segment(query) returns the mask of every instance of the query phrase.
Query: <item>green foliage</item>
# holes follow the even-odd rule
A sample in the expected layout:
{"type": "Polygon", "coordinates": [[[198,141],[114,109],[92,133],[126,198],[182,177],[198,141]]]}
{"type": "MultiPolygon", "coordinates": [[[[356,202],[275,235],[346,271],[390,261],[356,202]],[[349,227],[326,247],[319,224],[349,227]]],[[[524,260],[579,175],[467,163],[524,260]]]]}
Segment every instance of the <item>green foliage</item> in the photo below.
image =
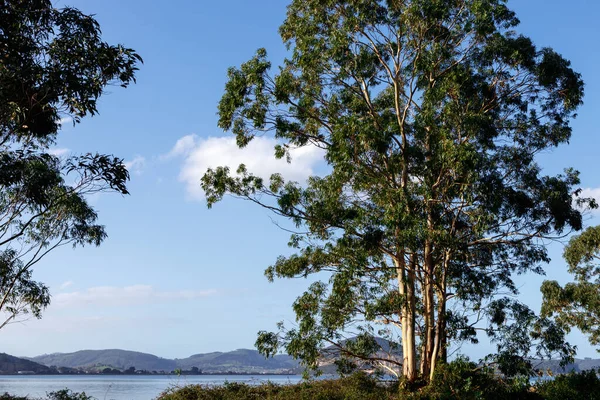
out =
{"type": "Polygon", "coordinates": [[[568,283],[563,287],[557,281],[545,281],[542,285],[543,300],[542,313],[556,319],[558,323],[566,329],[576,327],[588,336],[590,343],[594,345],[600,345],[600,226],[587,228],[582,234],[573,237],[565,248],[564,256],[569,268],[569,272],[575,276],[576,282],[568,283]]]}
{"type": "MultiPolygon", "coordinates": [[[[222,385],[190,385],[182,387],[172,387],[159,395],[158,400],[253,400],[257,399],[280,400],[381,400],[389,399],[438,400],[462,399],[467,400],[512,400],[516,399],[531,400],[588,400],[600,399],[600,381],[597,371],[592,370],[555,376],[552,380],[540,381],[532,385],[528,379],[509,379],[501,378],[490,369],[476,364],[464,358],[460,358],[450,363],[439,365],[430,384],[424,387],[423,382],[378,381],[364,373],[356,373],[345,378],[333,380],[316,380],[304,381],[296,384],[280,385],[269,382],[258,385],[251,385],[235,382],[226,382],[222,385]]],[[[93,400],[93,397],[66,389],[47,393],[46,400],[93,400]]],[[[6,393],[0,396],[0,400],[27,400],[29,397],[17,397],[6,393]]]]}
{"type": "Polygon", "coordinates": [[[4,310],[12,315],[25,315],[29,314],[40,319],[42,311],[50,304],[50,295],[48,287],[43,284],[32,279],[32,271],[24,269],[22,261],[18,259],[16,251],[11,249],[0,253],[0,276],[2,280],[0,287],[0,295],[4,310]],[[26,308],[21,306],[22,302],[28,305],[26,308]]]}
{"type": "Polygon", "coordinates": [[[100,26],[95,19],[73,8],[55,9],[49,0],[36,0],[14,1],[2,0],[0,4],[0,64],[0,137],[0,142],[13,141],[36,141],[47,144],[53,141],[60,126],[59,120],[65,113],[72,116],[77,123],[85,115],[97,113],[97,101],[108,84],[117,83],[125,87],[135,80],[135,72],[141,59],[134,50],[118,45],[111,45],[101,40],[100,26]]]}
{"type": "Polygon", "coordinates": [[[306,381],[291,385],[277,385],[270,383],[254,386],[232,382],[219,386],[192,385],[168,390],[159,396],[159,400],[188,400],[269,399],[273,400],[302,399],[386,399],[441,400],[459,399],[470,400],[509,400],[520,399],[539,400],[543,399],[558,400],[600,399],[600,380],[595,370],[556,376],[553,380],[541,381],[533,385],[526,379],[508,379],[499,377],[492,369],[478,365],[462,357],[450,363],[439,365],[430,384],[424,387],[423,382],[379,382],[363,373],[358,373],[345,378],[336,380],[306,381]]]}
{"type": "Polygon", "coordinates": [[[540,394],[542,398],[550,400],[591,400],[600,399],[600,380],[598,376],[598,371],[594,370],[589,370],[576,373],[574,372],[568,374],[556,376],[554,379],[541,382],[535,385],[535,391],[540,394]]]}
{"type": "MultiPolygon", "coordinates": [[[[311,285],[293,304],[297,326],[259,334],[257,345],[266,355],[276,354],[281,347],[309,368],[318,368],[324,347],[336,346],[342,355],[416,380],[419,373],[428,380],[437,362],[445,362],[448,344],[464,341],[478,342],[477,332],[486,332],[498,346],[496,361],[521,366],[512,372],[522,372],[532,347],[543,357],[554,353],[569,359],[573,349],[564,343],[564,328],[534,314],[525,306],[510,299],[519,292],[513,279],[516,274],[543,273],[542,264],[549,261],[544,239],[582,228],[582,217],[572,198],[580,182],[578,172],[567,168],[562,175],[545,176],[535,160],[536,154],[568,142],[571,135],[570,123],[583,99],[583,81],[566,60],[550,48],[537,48],[530,39],[515,32],[519,21],[503,0],[413,0],[394,2],[379,0],[292,0],[280,33],[291,54],[274,76],[264,48],[239,68],[231,68],[219,110],[219,126],[234,133],[241,148],[258,135],[271,134],[278,140],[273,157],[292,159],[290,149],[313,145],[323,150],[328,173],[301,183],[287,182],[277,173],[268,180],[254,175],[242,165],[234,174],[226,166],[208,170],[202,180],[209,208],[229,193],[253,201],[294,223],[298,231],[289,239],[294,255],[279,257],[265,272],[268,279],[305,277],[316,274],[324,280],[311,285]],[[357,334],[402,342],[402,356],[365,344],[360,348],[349,348],[344,339],[357,334]]],[[[576,198],[579,206],[596,207],[592,199],[576,198]]]]}
{"type": "Polygon", "coordinates": [[[63,390],[54,391],[47,394],[47,400],[94,400],[95,398],[91,396],[86,395],[85,392],[74,392],[69,389],[61,389],[63,390]]]}
{"type": "Polygon", "coordinates": [[[86,201],[86,195],[102,192],[128,193],[126,187],[129,175],[121,159],[111,156],[92,153],[61,158],[51,154],[49,147],[54,144],[61,125],[60,119],[67,117],[78,123],[84,116],[97,114],[97,101],[107,85],[118,84],[124,87],[135,81],[137,66],[142,60],[133,50],[119,45],[111,45],[101,40],[100,27],[95,19],[73,8],[56,9],[49,0],[4,1],[0,2],[0,309],[8,318],[0,323],[0,328],[11,322],[30,316],[39,317],[50,301],[49,289],[41,283],[32,280],[32,267],[49,252],[62,245],[99,245],[106,236],[104,227],[97,223],[97,213],[86,201]]]}
{"type": "Polygon", "coordinates": [[[480,400],[489,399],[513,399],[538,398],[529,392],[530,385],[513,379],[504,381],[490,368],[476,364],[465,358],[459,358],[448,364],[443,364],[438,367],[430,384],[419,390],[405,391],[404,395],[410,399],[465,399],[480,400]]]}
{"type": "MultiPolygon", "coordinates": [[[[86,395],[85,392],[74,392],[69,389],[63,389],[61,390],[55,391],[47,393],[44,400],[95,400],[95,398],[91,396],[86,395]]],[[[26,396],[15,396],[5,393],[0,395],[0,400],[37,400],[26,396]]]]}
{"type": "Polygon", "coordinates": [[[4,392],[6,393],[0,394],[0,400],[30,400],[28,397],[24,396],[13,396],[8,393],[4,392]]]}
{"type": "Polygon", "coordinates": [[[554,354],[560,358],[560,365],[563,366],[569,362],[573,362],[576,348],[564,341],[565,332],[560,326],[550,319],[538,317],[525,305],[512,299],[505,298],[491,302],[490,307],[491,322],[488,332],[491,342],[497,344],[497,352],[486,357],[486,362],[495,364],[500,372],[506,376],[512,377],[522,375],[528,376],[534,373],[531,361],[522,355],[528,354],[530,350],[534,350],[538,357],[554,354]]]}
{"type": "Polygon", "coordinates": [[[231,382],[218,386],[191,385],[186,387],[169,389],[158,397],[159,400],[242,400],[259,399],[282,400],[375,400],[396,399],[398,391],[397,386],[385,383],[381,384],[364,374],[360,373],[338,380],[326,380],[308,381],[293,385],[278,385],[269,383],[253,386],[241,383],[231,382]]]}

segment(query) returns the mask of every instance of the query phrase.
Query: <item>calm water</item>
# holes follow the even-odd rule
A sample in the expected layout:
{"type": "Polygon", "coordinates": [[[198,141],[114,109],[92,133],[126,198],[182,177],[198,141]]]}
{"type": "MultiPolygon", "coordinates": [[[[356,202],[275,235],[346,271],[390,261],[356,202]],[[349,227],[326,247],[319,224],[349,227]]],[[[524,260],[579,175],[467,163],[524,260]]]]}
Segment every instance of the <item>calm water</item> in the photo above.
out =
{"type": "Polygon", "coordinates": [[[76,392],[84,392],[100,400],[148,400],[156,398],[165,389],[193,384],[221,384],[227,381],[243,382],[249,384],[258,384],[262,382],[269,381],[280,384],[295,383],[301,380],[301,376],[293,375],[288,376],[282,375],[222,375],[178,376],[99,376],[0,376],[0,393],[7,392],[14,395],[26,395],[32,398],[44,397],[47,392],[68,388],[76,392]]]}

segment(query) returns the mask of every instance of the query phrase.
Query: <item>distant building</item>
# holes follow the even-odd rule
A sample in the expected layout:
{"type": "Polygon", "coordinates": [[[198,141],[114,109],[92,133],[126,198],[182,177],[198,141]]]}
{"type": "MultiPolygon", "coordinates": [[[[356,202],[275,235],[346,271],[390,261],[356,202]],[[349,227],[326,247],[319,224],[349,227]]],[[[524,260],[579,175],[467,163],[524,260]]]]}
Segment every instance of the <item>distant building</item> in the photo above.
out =
{"type": "Polygon", "coordinates": [[[32,375],[36,373],[33,371],[17,371],[17,374],[24,375],[32,375]]]}

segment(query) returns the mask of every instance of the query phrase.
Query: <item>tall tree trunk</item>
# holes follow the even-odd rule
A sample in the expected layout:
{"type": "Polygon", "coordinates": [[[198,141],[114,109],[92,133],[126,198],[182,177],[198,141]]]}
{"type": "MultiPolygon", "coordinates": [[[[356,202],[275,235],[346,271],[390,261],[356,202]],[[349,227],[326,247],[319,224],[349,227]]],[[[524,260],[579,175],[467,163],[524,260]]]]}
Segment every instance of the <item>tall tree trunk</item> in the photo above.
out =
{"type": "Polygon", "coordinates": [[[440,340],[440,350],[439,354],[438,361],[442,363],[447,363],[447,352],[448,344],[447,346],[446,326],[446,322],[445,317],[447,304],[445,299],[440,309],[442,313],[443,318],[440,322],[440,328],[439,330],[441,335],[440,340]]]}
{"type": "MultiPolygon", "coordinates": [[[[424,268],[423,296],[424,310],[423,314],[424,320],[423,352],[422,356],[422,366],[421,373],[424,378],[430,375],[430,367],[433,360],[434,344],[436,339],[435,322],[435,311],[434,282],[433,278],[434,270],[433,245],[429,239],[425,242],[424,257],[424,268]]],[[[430,217],[428,222],[431,227],[432,223],[430,217]]]]}
{"type": "Polygon", "coordinates": [[[436,333],[433,348],[431,359],[429,374],[429,380],[432,380],[434,375],[436,366],[438,363],[440,361],[445,362],[445,316],[445,303],[446,305],[445,295],[440,293],[438,296],[438,315],[437,322],[435,328],[436,333]],[[444,360],[442,361],[442,353],[444,357],[444,360]]]}
{"type": "Polygon", "coordinates": [[[434,375],[436,366],[439,363],[445,363],[447,358],[446,331],[446,322],[445,318],[446,314],[447,295],[446,290],[446,275],[451,254],[447,251],[445,255],[442,267],[440,272],[437,296],[438,300],[437,321],[436,325],[435,342],[433,348],[433,352],[431,360],[431,365],[429,373],[429,380],[432,380],[434,375]]]}
{"type": "MultiPolygon", "coordinates": [[[[434,285],[435,264],[433,252],[434,248],[431,237],[427,237],[424,244],[423,261],[423,279],[422,283],[423,287],[423,316],[424,324],[422,337],[421,372],[422,377],[428,377],[430,374],[430,368],[432,364],[434,355],[434,347],[436,338],[435,321],[435,308],[434,285]]],[[[428,200],[425,204],[425,208],[427,216],[427,229],[429,236],[433,233],[435,226],[432,208],[428,200]]]]}
{"type": "Polygon", "coordinates": [[[412,381],[416,380],[417,376],[415,326],[415,274],[413,262],[407,268],[403,254],[395,259],[398,279],[399,292],[404,298],[400,312],[402,332],[403,366],[403,374],[407,380],[412,381]]]}
{"type": "Polygon", "coordinates": [[[416,348],[415,321],[415,307],[416,303],[415,296],[415,276],[414,265],[412,265],[407,272],[407,297],[406,301],[407,315],[407,335],[406,340],[408,353],[404,356],[405,362],[404,370],[406,378],[410,381],[416,380],[417,376],[416,348]]]}
{"type": "Polygon", "coordinates": [[[427,318],[427,310],[430,310],[427,294],[427,288],[426,279],[422,274],[418,277],[420,278],[422,293],[421,293],[423,305],[423,311],[424,325],[420,330],[421,338],[420,348],[421,346],[420,359],[420,375],[424,376],[427,370],[430,361],[428,357],[427,347],[428,337],[428,332],[426,324],[427,318]]]}

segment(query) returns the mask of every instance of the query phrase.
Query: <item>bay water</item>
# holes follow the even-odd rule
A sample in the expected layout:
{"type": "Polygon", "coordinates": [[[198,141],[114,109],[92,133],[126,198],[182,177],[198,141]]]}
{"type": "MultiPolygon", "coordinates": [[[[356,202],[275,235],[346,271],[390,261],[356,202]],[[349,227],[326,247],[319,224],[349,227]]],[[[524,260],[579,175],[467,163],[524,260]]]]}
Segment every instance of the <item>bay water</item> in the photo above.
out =
{"type": "Polygon", "coordinates": [[[193,376],[157,375],[37,375],[6,375],[0,377],[0,393],[8,393],[14,395],[27,396],[31,399],[44,398],[46,393],[67,388],[75,392],[83,392],[99,400],[149,400],[154,399],[165,390],[174,387],[181,387],[192,384],[219,385],[228,382],[239,382],[254,385],[269,381],[278,384],[292,384],[301,381],[301,375],[198,375],[193,376]]]}

